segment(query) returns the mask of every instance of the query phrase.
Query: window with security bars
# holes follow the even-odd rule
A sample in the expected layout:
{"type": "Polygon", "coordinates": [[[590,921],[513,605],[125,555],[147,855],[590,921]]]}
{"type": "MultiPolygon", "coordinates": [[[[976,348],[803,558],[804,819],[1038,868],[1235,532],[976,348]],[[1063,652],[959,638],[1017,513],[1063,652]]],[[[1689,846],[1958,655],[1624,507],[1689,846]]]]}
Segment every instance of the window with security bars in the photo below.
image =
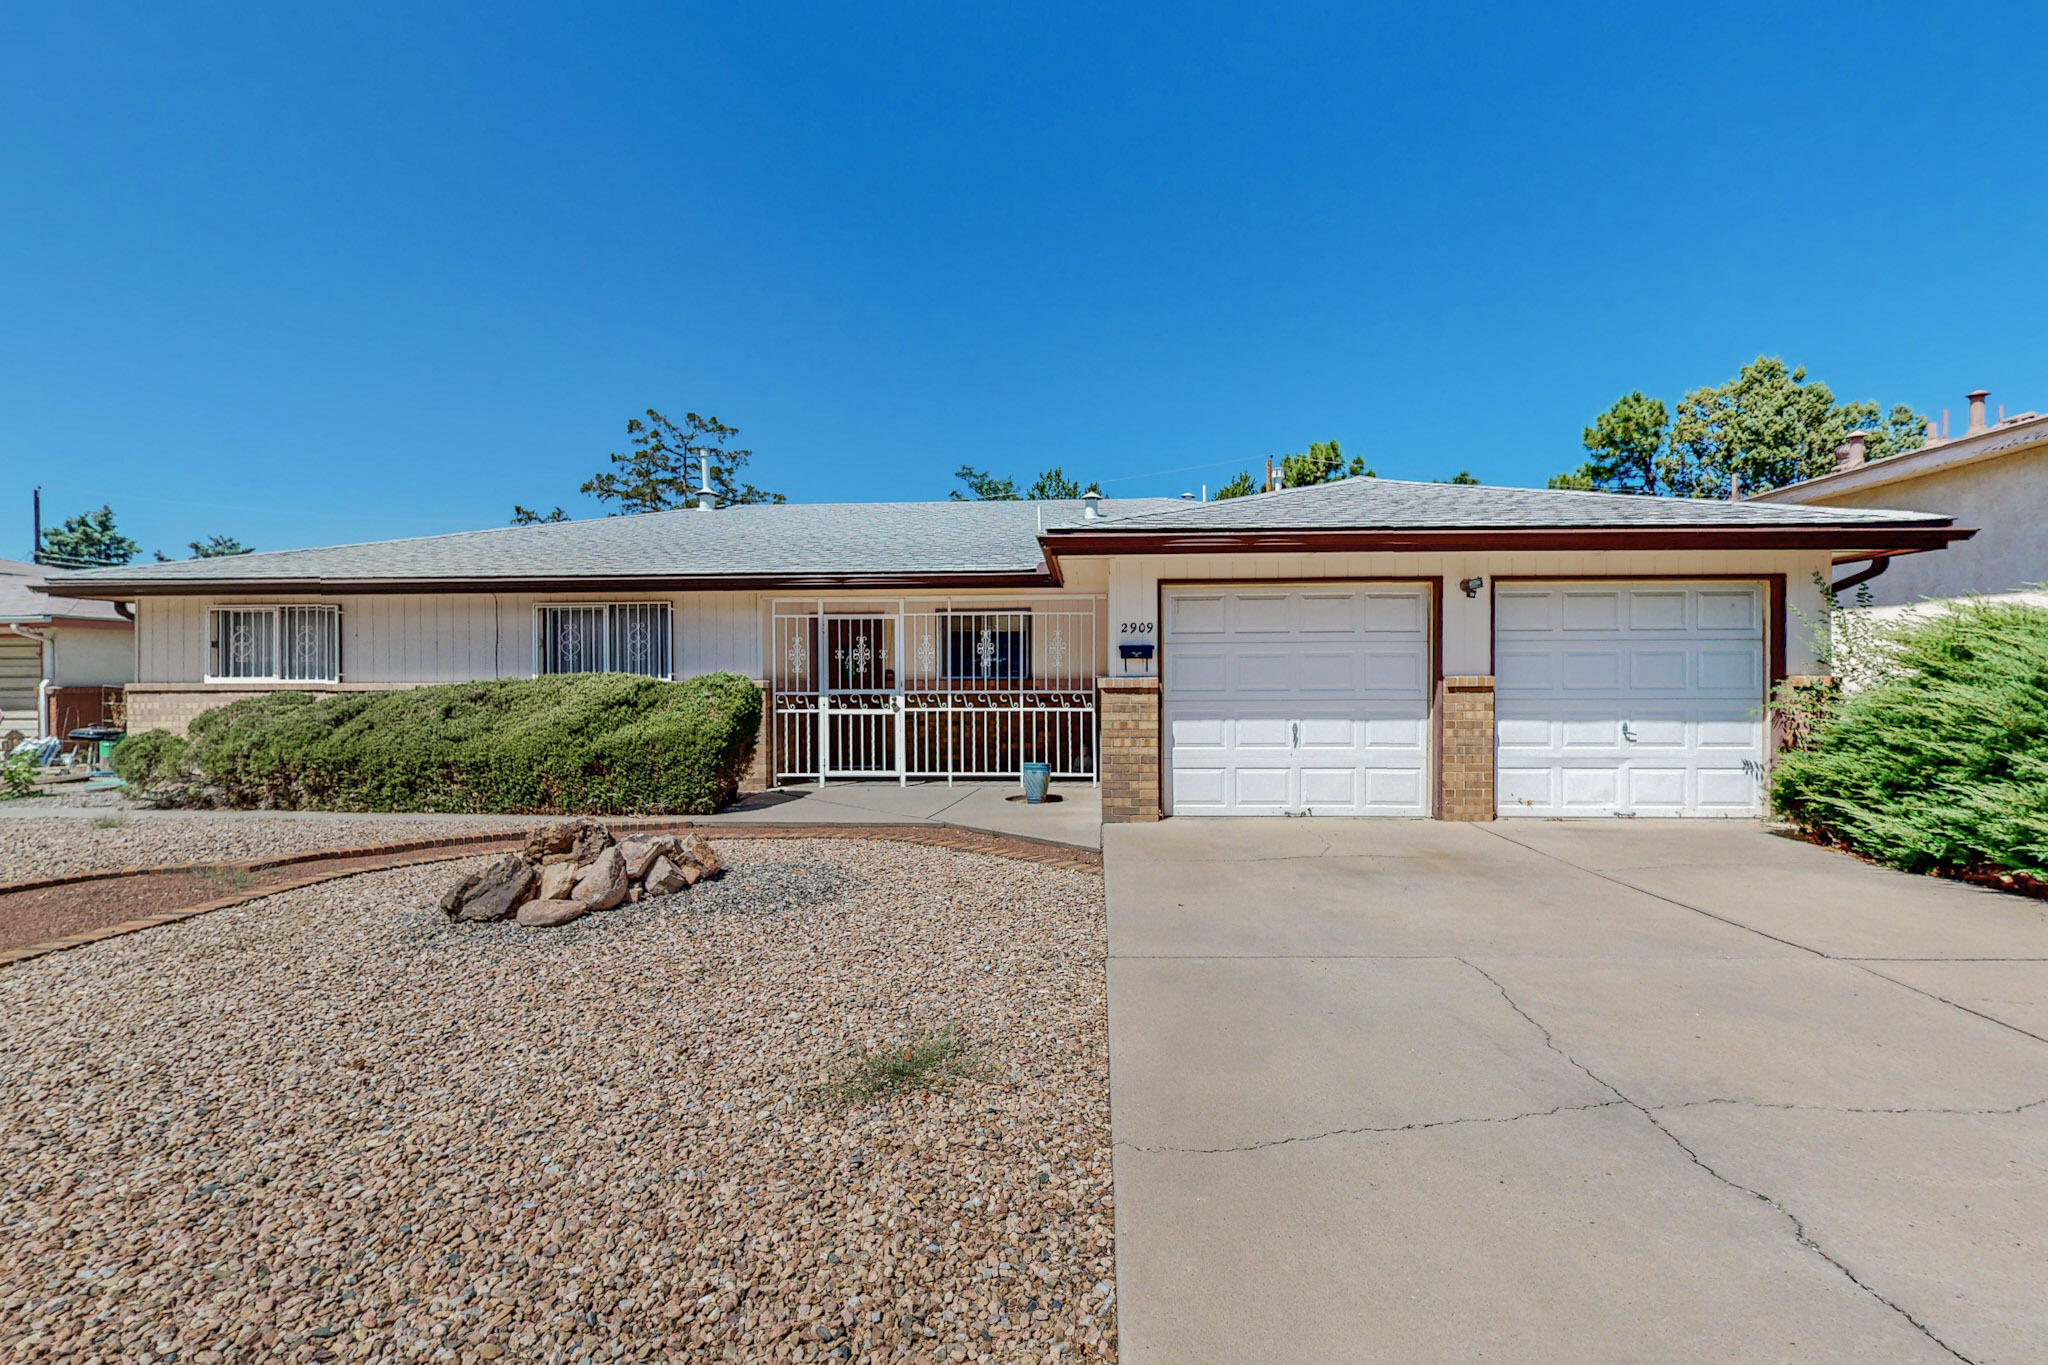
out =
{"type": "Polygon", "coordinates": [[[971,681],[995,684],[1025,682],[1031,677],[1030,613],[1029,612],[954,612],[947,615],[947,678],[956,681],[971,681]]]}
{"type": "Polygon", "coordinates": [[[670,604],[662,602],[547,606],[539,608],[538,673],[545,674],[620,672],[665,679],[672,676],[672,628],[670,604]]]}
{"type": "Polygon", "coordinates": [[[208,676],[213,680],[338,682],[340,678],[339,607],[317,605],[215,608],[211,613],[210,667],[208,676]]]}

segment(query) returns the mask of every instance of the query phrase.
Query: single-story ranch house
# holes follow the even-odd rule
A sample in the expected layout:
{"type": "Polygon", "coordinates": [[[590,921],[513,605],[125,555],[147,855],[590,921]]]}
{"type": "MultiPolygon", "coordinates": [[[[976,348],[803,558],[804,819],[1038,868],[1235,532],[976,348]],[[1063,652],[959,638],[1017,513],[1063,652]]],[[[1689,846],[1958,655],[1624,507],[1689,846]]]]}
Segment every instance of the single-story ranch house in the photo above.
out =
{"type": "Polygon", "coordinates": [[[727,669],[758,679],[768,696],[757,776],[774,783],[864,778],[1013,777],[1024,759],[1047,760],[1059,776],[1100,780],[1106,821],[1177,815],[1756,815],[1769,742],[1763,703],[1776,680],[1818,668],[1810,635],[1838,566],[1937,549],[1973,534],[1943,515],[1870,509],[1693,501],[1360,479],[1231,499],[737,506],[487,530],[400,541],[115,568],[55,576],[53,592],[136,604],[138,669],[128,706],[130,728],[181,728],[198,712],[255,690],[328,692],[603,669],[674,678],[727,669]]]}

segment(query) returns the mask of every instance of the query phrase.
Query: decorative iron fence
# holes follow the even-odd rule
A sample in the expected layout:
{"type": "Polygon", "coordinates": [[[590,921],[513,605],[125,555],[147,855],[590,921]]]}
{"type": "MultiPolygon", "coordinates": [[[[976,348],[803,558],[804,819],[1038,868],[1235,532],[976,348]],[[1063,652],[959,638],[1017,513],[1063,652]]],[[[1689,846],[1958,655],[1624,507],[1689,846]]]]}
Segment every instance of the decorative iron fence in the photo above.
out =
{"type": "Polygon", "coordinates": [[[1002,603],[934,598],[886,602],[778,601],[772,605],[772,735],[776,779],[1016,777],[1025,761],[1046,761],[1056,777],[1096,777],[1095,680],[1103,664],[1098,652],[1104,600],[1067,598],[1002,603]]]}

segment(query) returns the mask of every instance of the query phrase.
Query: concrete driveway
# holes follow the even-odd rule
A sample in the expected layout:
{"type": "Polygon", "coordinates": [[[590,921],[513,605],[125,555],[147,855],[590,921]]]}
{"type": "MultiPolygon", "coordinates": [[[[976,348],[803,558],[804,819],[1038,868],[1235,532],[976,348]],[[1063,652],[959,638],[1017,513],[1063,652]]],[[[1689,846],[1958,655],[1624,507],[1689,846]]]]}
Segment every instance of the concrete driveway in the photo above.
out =
{"type": "Polygon", "coordinates": [[[1181,821],[1106,830],[1120,1334],[1125,1362],[1358,1360],[2041,1360],[2048,1348],[2048,904],[1878,870],[1743,823],[1181,821]]]}

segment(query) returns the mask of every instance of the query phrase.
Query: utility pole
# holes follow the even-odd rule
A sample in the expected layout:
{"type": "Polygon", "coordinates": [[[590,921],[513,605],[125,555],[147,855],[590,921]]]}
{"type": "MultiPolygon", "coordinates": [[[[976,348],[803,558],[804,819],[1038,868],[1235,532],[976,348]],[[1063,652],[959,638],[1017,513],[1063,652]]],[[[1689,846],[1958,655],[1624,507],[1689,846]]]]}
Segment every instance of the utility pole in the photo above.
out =
{"type": "Polygon", "coordinates": [[[33,545],[31,562],[38,565],[42,563],[43,548],[41,534],[40,496],[41,490],[38,485],[33,491],[32,502],[33,545]]]}

